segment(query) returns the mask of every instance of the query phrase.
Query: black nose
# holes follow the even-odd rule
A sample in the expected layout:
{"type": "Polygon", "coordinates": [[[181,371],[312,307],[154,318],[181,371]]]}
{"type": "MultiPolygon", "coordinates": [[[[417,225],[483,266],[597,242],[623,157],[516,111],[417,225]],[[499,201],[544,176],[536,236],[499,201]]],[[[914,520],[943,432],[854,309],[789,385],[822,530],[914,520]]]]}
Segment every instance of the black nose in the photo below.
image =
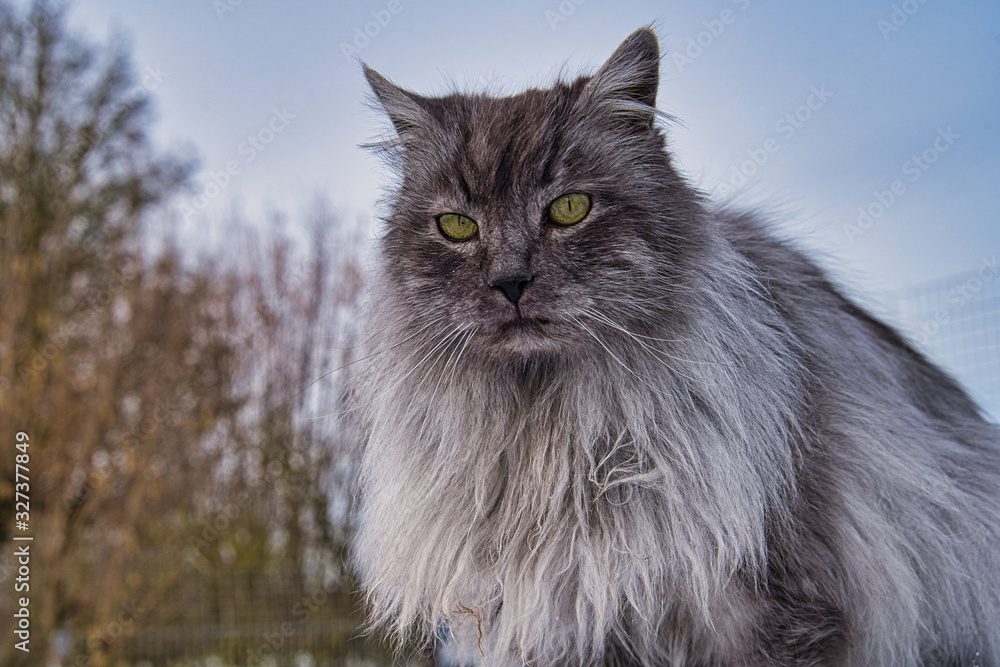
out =
{"type": "Polygon", "coordinates": [[[527,285],[531,282],[532,278],[520,276],[506,278],[500,279],[492,283],[491,287],[501,290],[508,299],[513,303],[517,303],[527,285]]]}

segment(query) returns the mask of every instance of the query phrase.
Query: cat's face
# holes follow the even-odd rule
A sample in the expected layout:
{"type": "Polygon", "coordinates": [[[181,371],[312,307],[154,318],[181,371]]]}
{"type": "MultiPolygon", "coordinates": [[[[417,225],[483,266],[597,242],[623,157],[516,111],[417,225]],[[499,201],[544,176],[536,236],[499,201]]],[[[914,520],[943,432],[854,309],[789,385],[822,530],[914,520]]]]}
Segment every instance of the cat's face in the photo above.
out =
{"type": "Polygon", "coordinates": [[[653,113],[658,72],[658,49],[652,32],[643,29],[628,39],[595,77],[504,98],[462,95],[427,99],[399,89],[371,70],[365,70],[372,87],[396,127],[403,180],[395,199],[382,250],[387,275],[409,309],[414,326],[429,324],[430,335],[455,336],[471,331],[470,341],[484,349],[514,355],[586,349],[580,342],[614,334],[616,325],[634,328],[651,299],[655,299],[681,253],[678,246],[691,196],[671,169],[653,113]]]}

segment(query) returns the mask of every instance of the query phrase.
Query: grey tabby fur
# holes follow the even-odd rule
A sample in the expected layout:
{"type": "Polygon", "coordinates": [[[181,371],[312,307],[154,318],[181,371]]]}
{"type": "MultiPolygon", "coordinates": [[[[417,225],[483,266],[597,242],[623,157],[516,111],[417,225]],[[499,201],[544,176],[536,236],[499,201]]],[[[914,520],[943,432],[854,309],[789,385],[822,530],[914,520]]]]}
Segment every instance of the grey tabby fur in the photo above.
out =
{"type": "Polygon", "coordinates": [[[366,67],[365,75],[396,131],[382,146],[403,176],[391,200],[368,321],[375,338],[357,395],[367,435],[361,470],[359,526],[352,553],[374,625],[411,639],[450,631],[471,664],[493,665],[1000,665],[1000,437],[961,388],[890,329],[846,299],[811,261],[768,233],[756,216],[715,207],[675,172],[655,115],[659,52],[654,32],[643,28],[629,37],[595,75],[509,97],[459,94],[428,98],[402,90],[366,67]],[[566,193],[589,193],[593,207],[584,221],[564,228],[546,220],[549,203],[566,193]],[[465,214],[480,224],[476,238],[451,242],[438,230],[434,217],[447,211],[465,214]],[[513,276],[524,291],[516,304],[494,285],[513,276]]]}

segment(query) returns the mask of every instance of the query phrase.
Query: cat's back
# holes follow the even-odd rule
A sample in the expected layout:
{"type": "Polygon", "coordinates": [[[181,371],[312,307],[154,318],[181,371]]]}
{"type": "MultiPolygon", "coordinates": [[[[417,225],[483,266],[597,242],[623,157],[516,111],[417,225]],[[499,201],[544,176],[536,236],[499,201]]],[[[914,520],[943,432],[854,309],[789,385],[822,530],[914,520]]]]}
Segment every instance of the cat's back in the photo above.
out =
{"type": "MultiPolygon", "coordinates": [[[[805,254],[788,241],[780,240],[759,215],[743,211],[720,209],[715,215],[724,235],[747,264],[766,297],[789,325],[810,374],[820,377],[829,376],[822,385],[829,388],[835,379],[853,394],[870,386],[871,379],[887,382],[900,391],[899,400],[912,405],[933,420],[955,426],[967,425],[983,426],[1000,447],[1000,432],[983,421],[978,407],[951,377],[931,362],[897,331],[865,310],[849,297],[805,254]],[[852,379],[870,381],[861,385],[852,383],[852,379]]],[[[884,385],[876,392],[884,396],[884,385]]]]}
{"type": "MultiPolygon", "coordinates": [[[[990,642],[1000,620],[1000,560],[996,546],[1000,541],[1000,428],[984,419],[975,403],[948,374],[925,358],[903,336],[846,297],[816,264],[787,242],[779,240],[756,214],[720,209],[714,217],[722,233],[744,261],[758,288],[751,298],[763,300],[784,322],[806,378],[805,415],[798,468],[798,497],[792,504],[799,529],[782,544],[773,544],[777,558],[797,562],[800,555],[827,552],[823,557],[846,565],[843,570],[819,575],[827,590],[855,588],[860,594],[846,596],[847,618],[864,619],[874,628],[912,628],[921,643],[946,645],[969,630],[967,619],[975,618],[983,641],[990,642]],[[867,592],[881,588],[893,604],[885,605],[867,592]]],[[[987,664],[997,647],[982,644],[978,661],[972,654],[964,664],[987,664]]]]}

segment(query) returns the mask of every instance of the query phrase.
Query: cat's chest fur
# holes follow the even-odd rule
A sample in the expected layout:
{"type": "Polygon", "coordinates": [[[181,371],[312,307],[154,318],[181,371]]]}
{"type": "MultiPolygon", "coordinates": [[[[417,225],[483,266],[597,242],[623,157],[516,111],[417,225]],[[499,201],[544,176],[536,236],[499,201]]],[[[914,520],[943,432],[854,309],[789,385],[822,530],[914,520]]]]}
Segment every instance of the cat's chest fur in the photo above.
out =
{"type": "Polygon", "coordinates": [[[631,382],[601,365],[542,363],[538,365],[457,369],[444,357],[422,373],[411,373],[404,352],[398,364],[386,363],[374,401],[364,468],[373,472],[365,482],[364,518],[356,546],[359,552],[384,556],[362,559],[374,608],[388,617],[425,625],[430,634],[446,623],[490,658],[486,664],[503,664],[507,659],[548,665],[560,655],[601,655],[617,635],[635,645],[633,624],[666,616],[684,618],[684,626],[706,630],[672,638],[688,653],[696,643],[711,655],[745,631],[742,594],[736,587],[724,593],[714,584],[760,556],[764,498],[725,479],[728,460],[709,454],[710,429],[698,435],[686,431],[696,407],[678,405],[634,378],[631,382]],[[667,454],[664,437],[681,446],[667,454]],[[744,494],[736,507],[725,507],[738,492],[744,494]],[[557,625],[563,646],[550,640],[557,625]],[[720,520],[719,511],[739,512],[720,520]],[[726,488],[726,501],[715,490],[726,488]],[[721,635],[718,627],[734,626],[721,635]]]}

